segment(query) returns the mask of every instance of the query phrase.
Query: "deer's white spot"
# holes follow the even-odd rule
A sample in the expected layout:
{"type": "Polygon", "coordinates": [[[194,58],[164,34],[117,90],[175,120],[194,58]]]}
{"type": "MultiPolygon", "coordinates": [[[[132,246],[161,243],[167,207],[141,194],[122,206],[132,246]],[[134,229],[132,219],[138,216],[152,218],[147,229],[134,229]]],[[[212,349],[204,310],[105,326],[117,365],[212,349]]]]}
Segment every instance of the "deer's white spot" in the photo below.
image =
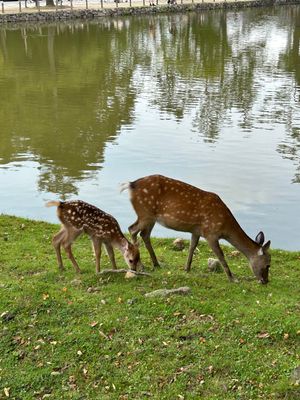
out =
{"type": "Polygon", "coordinates": [[[143,192],[147,194],[148,192],[149,191],[145,188],[144,187],[143,192]]]}

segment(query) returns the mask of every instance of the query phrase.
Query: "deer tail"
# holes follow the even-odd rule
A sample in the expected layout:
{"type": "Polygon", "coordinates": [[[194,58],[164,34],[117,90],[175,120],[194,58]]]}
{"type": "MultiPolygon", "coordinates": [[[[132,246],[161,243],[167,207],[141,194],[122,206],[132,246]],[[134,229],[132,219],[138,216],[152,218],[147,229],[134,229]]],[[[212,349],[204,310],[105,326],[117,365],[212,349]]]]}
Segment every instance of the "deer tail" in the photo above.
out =
{"type": "Polygon", "coordinates": [[[44,205],[47,207],[57,206],[57,207],[61,205],[61,202],[59,201],[49,201],[44,205]]]}
{"type": "Polygon", "coordinates": [[[126,183],[121,183],[120,186],[120,193],[122,193],[122,192],[131,188],[131,183],[129,182],[124,182],[126,183]]]}

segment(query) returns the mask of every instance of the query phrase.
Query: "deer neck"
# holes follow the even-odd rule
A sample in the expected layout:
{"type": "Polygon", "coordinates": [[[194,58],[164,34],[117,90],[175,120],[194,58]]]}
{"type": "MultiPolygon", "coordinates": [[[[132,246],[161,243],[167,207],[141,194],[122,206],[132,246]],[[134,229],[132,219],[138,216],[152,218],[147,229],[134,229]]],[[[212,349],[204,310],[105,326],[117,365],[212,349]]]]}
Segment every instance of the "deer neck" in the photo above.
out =
{"type": "Polygon", "coordinates": [[[257,252],[259,248],[258,244],[249,237],[238,224],[233,228],[229,234],[227,234],[226,240],[238,250],[244,254],[246,256],[249,261],[253,255],[257,252]]]}
{"type": "Polygon", "coordinates": [[[112,243],[113,246],[120,250],[123,255],[128,246],[128,242],[129,243],[125,236],[121,235],[118,235],[112,243]]]}

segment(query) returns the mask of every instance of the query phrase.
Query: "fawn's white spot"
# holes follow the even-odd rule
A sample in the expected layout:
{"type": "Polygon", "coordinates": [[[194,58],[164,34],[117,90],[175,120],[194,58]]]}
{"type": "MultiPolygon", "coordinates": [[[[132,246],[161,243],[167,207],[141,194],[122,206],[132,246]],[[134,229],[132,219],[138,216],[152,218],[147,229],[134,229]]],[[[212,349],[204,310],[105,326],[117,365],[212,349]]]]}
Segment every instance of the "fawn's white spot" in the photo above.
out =
{"type": "Polygon", "coordinates": [[[143,192],[147,194],[148,192],[149,191],[145,188],[144,187],[143,192]]]}

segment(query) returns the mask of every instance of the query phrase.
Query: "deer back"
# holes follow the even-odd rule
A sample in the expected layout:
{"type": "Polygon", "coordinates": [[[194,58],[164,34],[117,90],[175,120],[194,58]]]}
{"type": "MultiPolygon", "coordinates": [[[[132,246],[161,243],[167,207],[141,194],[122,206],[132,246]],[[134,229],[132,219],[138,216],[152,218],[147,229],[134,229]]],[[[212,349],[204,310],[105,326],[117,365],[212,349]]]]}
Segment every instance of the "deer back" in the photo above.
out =
{"type": "Polygon", "coordinates": [[[205,237],[211,235],[221,236],[226,234],[229,224],[236,224],[234,217],[230,211],[217,194],[205,191],[183,182],[159,175],[153,175],[142,178],[130,183],[131,202],[139,218],[149,219],[153,218],[163,225],[176,230],[185,231],[193,231],[198,228],[199,233],[205,237]]]}
{"type": "Polygon", "coordinates": [[[115,236],[122,238],[123,236],[118,223],[115,218],[96,207],[80,200],[75,201],[61,202],[57,209],[57,215],[63,225],[72,227],[78,230],[82,230],[91,236],[96,236],[101,239],[111,241],[115,236]]]}

